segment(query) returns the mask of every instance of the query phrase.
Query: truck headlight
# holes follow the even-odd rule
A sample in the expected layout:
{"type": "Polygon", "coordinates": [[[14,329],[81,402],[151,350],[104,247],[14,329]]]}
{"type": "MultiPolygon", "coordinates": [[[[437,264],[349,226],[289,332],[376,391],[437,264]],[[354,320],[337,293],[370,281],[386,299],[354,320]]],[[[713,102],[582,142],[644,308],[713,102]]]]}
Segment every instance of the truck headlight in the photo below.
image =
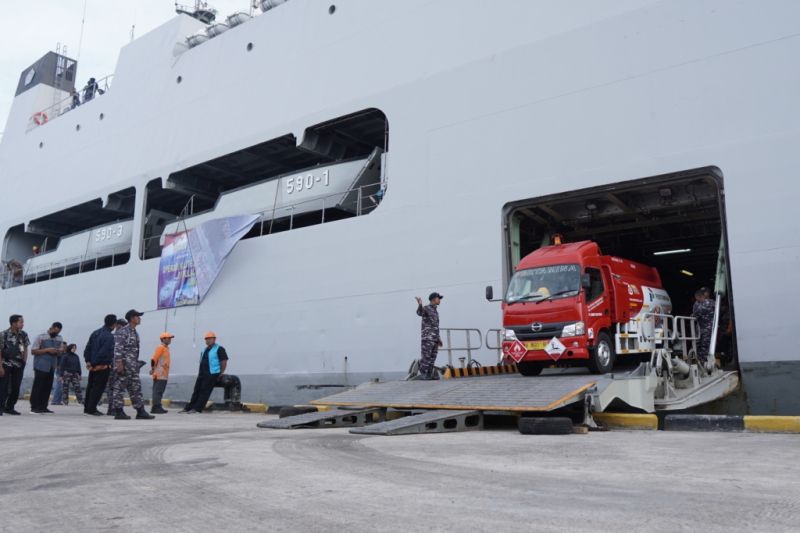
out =
{"type": "Polygon", "coordinates": [[[585,334],[585,326],[584,322],[577,322],[575,323],[564,326],[561,337],[571,337],[580,336],[585,334]]]}
{"type": "Polygon", "coordinates": [[[503,333],[503,340],[506,341],[512,341],[517,340],[516,334],[515,334],[514,330],[510,329],[505,329],[503,333]]]}

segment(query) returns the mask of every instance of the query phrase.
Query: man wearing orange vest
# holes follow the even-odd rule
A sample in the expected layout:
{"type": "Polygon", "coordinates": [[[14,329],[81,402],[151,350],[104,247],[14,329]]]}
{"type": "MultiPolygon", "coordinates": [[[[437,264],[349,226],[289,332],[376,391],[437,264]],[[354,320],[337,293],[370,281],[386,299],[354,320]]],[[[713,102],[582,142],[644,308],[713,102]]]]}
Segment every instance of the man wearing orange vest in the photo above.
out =
{"type": "Polygon", "coordinates": [[[225,348],[216,343],[216,334],[210,331],[204,335],[206,347],[201,353],[200,365],[198,375],[190,402],[186,406],[180,413],[191,414],[199,413],[203,411],[219,378],[223,375],[226,369],[228,358],[225,348]]]}
{"type": "Polygon", "coordinates": [[[151,410],[151,414],[166,414],[168,411],[163,408],[162,403],[163,396],[168,380],[170,364],[170,355],[169,346],[174,336],[167,332],[165,332],[160,335],[161,344],[157,347],[151,360],[151,369],[150,373],[153,379],[151,410]]]}

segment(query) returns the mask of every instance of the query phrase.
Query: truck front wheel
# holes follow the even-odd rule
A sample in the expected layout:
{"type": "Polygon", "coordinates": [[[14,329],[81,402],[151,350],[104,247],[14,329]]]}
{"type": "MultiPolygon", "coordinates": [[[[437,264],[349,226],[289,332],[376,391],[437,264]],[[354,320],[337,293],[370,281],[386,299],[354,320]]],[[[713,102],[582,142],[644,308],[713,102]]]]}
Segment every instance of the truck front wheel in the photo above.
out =
{"type": "Polygon", "coordinates": [[[594,349],[590,351],[589,369],[594,373],[602,374],[611,372],[615,359],[615,354],[614,347],[608,334],[602,331],[598,336],[594,349]]]}
{"type": "Polygon", "coordinates": [[[522,362],[517,364],[517,367],[520,374],[524,376],[537,376],[541,373],[543,369],[543,365],[541,363],[529,362],[522,362]]]}

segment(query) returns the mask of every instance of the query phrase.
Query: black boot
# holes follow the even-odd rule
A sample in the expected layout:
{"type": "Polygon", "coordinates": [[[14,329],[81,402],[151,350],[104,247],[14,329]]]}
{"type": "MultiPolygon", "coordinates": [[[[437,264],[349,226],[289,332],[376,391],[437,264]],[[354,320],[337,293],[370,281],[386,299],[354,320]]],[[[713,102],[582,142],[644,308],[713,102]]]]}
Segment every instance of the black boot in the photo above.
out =
{"type": "Polygon", "coordinates": [[[109,405],[106,415],[109,416],[115,416],[116,414],[116,409],[114,409],[109,405]]]}
{"type": "Polygon", "coordinates": [[[154,407],[150,410],[151,414],[165,414],[169,412],[160,405],[154,407]]]}
{"type": "Polygon", "coordinates": [[[115,416],[115,420],[129,420],[132,418],[124,412],[123,408],[118,408],[116,411],[115,416]]]}
{"type": "Polygon", "coordinates": [[[155,417],[147,412],[144,407],[141,407],[137,408],[137,414],[135,418],[138,420],[141,419],[154,419],[155,417]]]}

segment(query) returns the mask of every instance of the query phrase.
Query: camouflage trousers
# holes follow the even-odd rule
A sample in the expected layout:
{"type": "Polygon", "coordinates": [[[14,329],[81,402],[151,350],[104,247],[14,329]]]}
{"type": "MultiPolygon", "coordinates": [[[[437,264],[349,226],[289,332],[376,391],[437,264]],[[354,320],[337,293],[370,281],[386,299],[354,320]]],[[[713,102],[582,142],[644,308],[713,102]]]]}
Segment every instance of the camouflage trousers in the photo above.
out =
{"type": "Polygon", "coordinates": [[[141,383],[139,376],[139,368],[138,361],[124,362],[124,373],[120,375],[116,373],[115,369],[112,369],[109,384],[110,395],[109,393],[110,408],[115,409],[124,407],[124,392],[127,391],[133,406],[137,410],[144,407],[141,383]]]}
{"type": "Polygon", "coordinates": [[[69,398],[69,392],[71,388],[74,392],[79,404],[83,404],[84,402],[81,384],[81,377],[79,373],[69,372],[64,371],[62,377],[63,382],[62,389],[62,401],[64,405],[68,404],[69,398]]]}
{"type": "Polygon", "coordinates": [[[697,356],[700,361],[706,361],[714,355],[709,355],[711,336],[711,332],[710,328],[707,330],[704,329],[700,331],[699,336],[700,337],[697,343],[697,356]]]}
{"type": "Polygon", "coordinates": [[[421,343],[421,357],[419,367],[419,374],[428,377],[432,376],[433,369],[438,353],[438,340],[423,339],[421,343]]]}

